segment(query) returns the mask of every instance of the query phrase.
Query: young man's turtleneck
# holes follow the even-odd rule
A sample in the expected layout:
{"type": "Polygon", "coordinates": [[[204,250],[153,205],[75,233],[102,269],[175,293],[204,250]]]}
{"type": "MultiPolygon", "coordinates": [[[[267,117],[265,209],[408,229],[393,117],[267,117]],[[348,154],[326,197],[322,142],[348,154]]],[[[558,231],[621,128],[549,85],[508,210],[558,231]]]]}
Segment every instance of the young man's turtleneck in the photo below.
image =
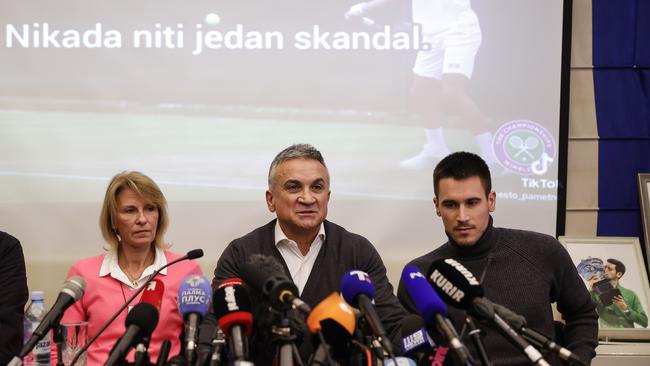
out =
{"type": "Polygon", "coordinates": [[[462,246],[456,243],[448,233],[447,234],[449,241],[447,246],[451,252],[459,257],[469,259],[476,259],[485,257],[495,246],[497,241],[496,238],[497,234],[493,227],[493,220],[490,215],[487,229],[475,244],[467,246],[462,246]]]}

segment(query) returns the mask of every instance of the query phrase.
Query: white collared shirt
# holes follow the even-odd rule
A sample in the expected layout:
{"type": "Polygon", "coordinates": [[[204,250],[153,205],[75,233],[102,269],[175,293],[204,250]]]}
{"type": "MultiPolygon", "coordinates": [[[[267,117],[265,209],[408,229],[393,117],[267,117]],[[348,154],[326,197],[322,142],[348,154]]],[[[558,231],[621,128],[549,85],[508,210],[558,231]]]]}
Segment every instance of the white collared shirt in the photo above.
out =
{"type": "Polygon", "coordinates": [[[310,246],[308,253],[303,256],[296,242],[288,238],[282,230],[278,222],[276,220],[275,229],[275,244],[286,263],[293,281],[296,285],[300,293],[302,293],[313,267],[319,252],[325,239],[324,223],[321,223],[318,234],[310,246]]]}
{"type": "MultiPolygon", "coordinates": [[[[105,255],[100,268],[99,275],[101,277],[109,275],[117,280],[134,289],[139,288],[155,270],[156,270],[167,264],[166,256],[165,256],[164,251],[156,247],[155,250],[155,258],[153,264],[145,268],[140,278],[133,282],[130,281],[128,277],[120,267],[118,263],[118,256],[116,251],[112,250],[105,255]]],[[[165,268],[159,273],[166,275],[167,269],[165,268]]]]}

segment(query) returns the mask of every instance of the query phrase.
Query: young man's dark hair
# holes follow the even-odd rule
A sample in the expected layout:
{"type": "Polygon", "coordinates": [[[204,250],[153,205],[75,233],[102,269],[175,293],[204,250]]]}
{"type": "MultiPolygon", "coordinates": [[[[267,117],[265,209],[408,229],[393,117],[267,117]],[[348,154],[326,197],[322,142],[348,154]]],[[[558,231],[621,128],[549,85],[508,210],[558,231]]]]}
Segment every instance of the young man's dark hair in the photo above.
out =
{"type": "Polygon", "coordinates": [[[449,155],[440,161],[436,167],[433,174],[434,188],[435,195],[438,196],[439,183],[441,179],[448,178],[452,178],[456,180],[461,180],[475,176],[479,177],[485,190],[486,196],[491,192],[491,176],[489,168],[483,159],[478,155],[468,152],[456,152],[449,155]]]}
{"type": "Polygon", "coordinates": [[[611,259],[607,259],[607,262],[614,264],[616,269],[614,270],[618,273],[619,272],[621,273],[621,277],[625,273],[626,269],[625,265],[620,261],[619,260],[610,258],[611,259]]]}

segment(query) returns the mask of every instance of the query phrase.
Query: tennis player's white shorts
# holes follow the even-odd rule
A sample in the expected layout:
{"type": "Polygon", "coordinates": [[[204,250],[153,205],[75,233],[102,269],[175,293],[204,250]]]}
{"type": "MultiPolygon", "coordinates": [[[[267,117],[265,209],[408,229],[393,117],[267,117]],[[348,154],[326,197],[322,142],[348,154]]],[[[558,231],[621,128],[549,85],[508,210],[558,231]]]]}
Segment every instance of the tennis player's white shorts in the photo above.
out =
{"type": "Polygon", "coordinates": [[[468,23],[460,23],[454,24],[443,31],[432,34],[423,34],[423,40],[430,45],[430,49],[419,51],[413,68],[413,73],[419,76],[438,79],[441,79],[444,74],[462,74],[471,79],[474,66],[475,57],[481,44],[482,38],[480,27],[478,22],[472,22],[468,23]]]}

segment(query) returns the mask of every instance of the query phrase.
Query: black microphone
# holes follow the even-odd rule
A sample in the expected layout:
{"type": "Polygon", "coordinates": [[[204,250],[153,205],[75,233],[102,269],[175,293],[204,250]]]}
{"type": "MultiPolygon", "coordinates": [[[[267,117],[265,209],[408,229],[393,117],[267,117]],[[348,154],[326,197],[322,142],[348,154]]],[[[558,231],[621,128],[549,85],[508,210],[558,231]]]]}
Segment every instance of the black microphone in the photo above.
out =
{"type": "Polygon", "coordinates": [[[389,339],[372,302],[374,298],[375,289],[368,274],[359,270],[353,270],[346,273],[342,279],[341,290],[343,296],[346,301],[360,310],[363,317],[364,317],[372,332],[386,352],[392,357],[394,357],[394,353],[392,344],[389,339]]]}
{"type": "Polygon", "coordinates": [[[483,297],[484,292],[479,282],[473,274],[461,264],[455,260],[449,258],[433,262],[429,270],[429,279],[437,293],[449,304],[468,311],[474,318],[484,321],[488,321],[498,329],[506,339],[528,357],[533,365],[550,366],[543,358],[542,354],[523,338],[496,313],[492,302],[483,297]]]}
{"type": "Polygon", "coordinates": [[[86,282],[81,276],[71,276],[64,284],[54,304],[34,331],[29,339],[24,345],[20,352],[18,357],[22,358],[30,352],[35,346],[47,333],[53,327],[57,326],[64,312],[68,308],[82,297],[86,288],[86,282]]]}
{"type": "Polygon", "coordinates": [[[246,288],[238,278],[232,278],[224,281],[214,293],[213,298],[213,303],[214,313],[218,320],[219,327],[229,338],[231,348],[235,361],[247,361],[249,356],[247,346],[246,337],[251,335],[253,324],[253,320],[251,300],[246,288]]]}
{"type": "Polygon", "coordinates": [[[155,306],[147,302],[141,302],[134,306],[128,313],[125,324],[127,329],[124,334],[113,347],[104,366],[113,366],[122,360],[133,345],[143,338],[150,337],[158,322],[159,313],[155,306]]]}
{"type": "Polygon", "coordinates": [[[549,350],[552,352],[557,353],[559,357],[571,363],[573,363],[586,366],[587,364],[569,350],[563,347],[548,337],[540,333],[533,329],[528,328],[525,317],[515,313],[506,307],[496,303],[493,303],[494,311],[506,321],[511,326],[520,332],[524,338],[538,347],[549,350]]]}
{"type": "Polygon", "coordinates": [[[134,292],[134,293],[102,327],[79,351],[77,351],[68,366],[74,366],[79,358],[90,346],[121,313],[147,286],[161,271],[170,266],[181,261],[203,257],[203,249],[194,249],[189,251],[186,255],[169,262],[154,272],[141,287],[134,292]]]}
{"type": "Polygon", "coordinates": [[[251,256],[249,262],[240,265],[240,274],[245,283],[268,298],[273,306],[282,310],[286,310],[292,307],[297,309],[307,315],[311,312],[311,307],[298,297],[299,292],[293,281],[286,276],[282,266],[273,257],[257,254],[251,256]]]}
{"type": "Polygon", "coordinates": [[[171,349],[171,342],[169,339],[165,339],[162,343],[159,354],[155,366],[165,366],[166,363],[171,349]]]}
{"type": "Polygon", "coordinates": [[[410,314],[401,319],[402,348],[406,356],[414,360],[417,365],[431,365],[429,358],[433,356],[433,350],[436,345],[435,343],[427,331],[425,322],[423,318],[416,314],[410,314]]]}

